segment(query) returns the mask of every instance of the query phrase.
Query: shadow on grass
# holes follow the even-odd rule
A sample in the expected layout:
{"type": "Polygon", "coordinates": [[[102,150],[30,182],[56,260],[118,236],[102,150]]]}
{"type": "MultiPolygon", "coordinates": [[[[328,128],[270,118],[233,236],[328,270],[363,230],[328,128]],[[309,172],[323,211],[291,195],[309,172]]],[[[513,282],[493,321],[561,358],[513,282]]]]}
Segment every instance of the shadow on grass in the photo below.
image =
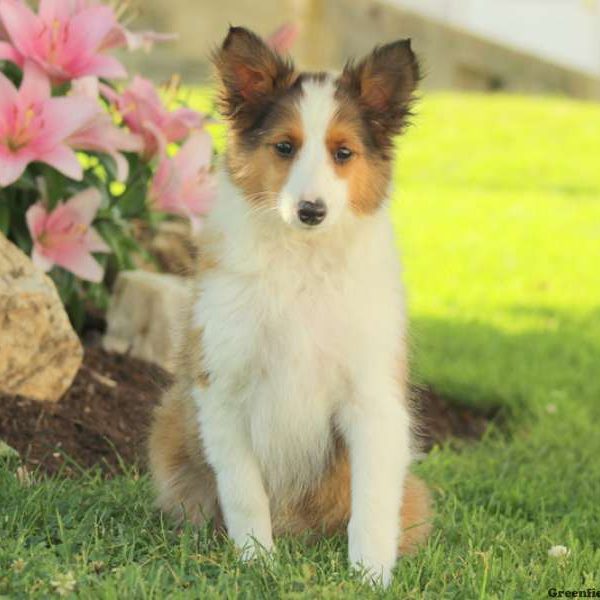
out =
{"type": "Polygon", "coordinates": [[[473,320],[449,320],[415,316],[412,320],[413,373],[416,383],[430,385],[445,398],[454,399],[485,412],[500,408],[503,415],[510,419],[513,414],[533,414],[541,407],[559,403],[586,405],[596,415],[600,415],[600,309],[587,312],[567,312],[546,307],[514,306],[506,308],[510,330],[504,330],[484,322],[473,320]]]}

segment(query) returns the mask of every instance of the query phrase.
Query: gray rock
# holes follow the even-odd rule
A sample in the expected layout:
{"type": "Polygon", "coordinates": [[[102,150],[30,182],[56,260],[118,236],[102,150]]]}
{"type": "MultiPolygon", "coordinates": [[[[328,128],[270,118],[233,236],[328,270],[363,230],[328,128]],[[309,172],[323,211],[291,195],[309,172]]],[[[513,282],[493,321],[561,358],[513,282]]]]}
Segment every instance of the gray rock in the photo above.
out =
{"type": "Polygon", "coordinates": [[[107,332],[103,340],[103,346],[106,350],[121,353],[128,353],[135,357],[157,364],[169,371],[174,371],[177,343],[190,292],[190,280],[179,276],[141,271],[120,272],[115,285],[107,316],[107,332]]]}

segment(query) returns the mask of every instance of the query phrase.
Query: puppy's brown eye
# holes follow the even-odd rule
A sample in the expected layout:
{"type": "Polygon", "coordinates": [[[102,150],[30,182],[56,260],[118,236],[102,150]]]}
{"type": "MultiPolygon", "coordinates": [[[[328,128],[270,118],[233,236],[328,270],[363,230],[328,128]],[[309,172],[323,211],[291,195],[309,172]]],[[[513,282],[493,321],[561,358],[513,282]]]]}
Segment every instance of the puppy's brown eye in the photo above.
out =
{"type": "Polygon", "coordinates": [[[341,164],[347,162],[353,156],[353,152],[349,148],[345,147],[339,147],[334,153],[334,159],[336,163],[341,164]]]}
{"type": "Polygon", "coordinates": [[[291,142],[286,141],[282,141],[275,144],[274,146],[277,154],[283,157],[288,158],[292,157],[295,151],[294,147],[291,142]]]}

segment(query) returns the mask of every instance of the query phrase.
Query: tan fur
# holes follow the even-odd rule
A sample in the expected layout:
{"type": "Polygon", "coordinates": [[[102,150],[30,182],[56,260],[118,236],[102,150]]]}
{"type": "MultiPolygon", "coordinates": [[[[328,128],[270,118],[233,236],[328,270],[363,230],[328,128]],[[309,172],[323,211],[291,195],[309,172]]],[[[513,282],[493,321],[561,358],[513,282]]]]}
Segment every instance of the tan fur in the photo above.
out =
{"type": "Polygon", "coordinates": [[[351,166],[351,170],[348,176],[350,193],[350,205],[353,211],[359,215],[366,215],[371,214],[378,210],[386,196],[385,192],[389,183],[390,167],[389,163],[362,156],[358,156],[351,166]]]}
{"type": "MultiPolygon", "coordinates": [[[[330,152],[330,160],[338,176],[348,181],[350,205],[355,214],[362,215],[372,214],[379,209],[386,195],[391,175],[391,163],[369,153],[362,140],[357,124],[359,116],[354,106],[341,104],[337,117],[326,135],[326,144],[330,152]],[[333,158],[335,151],[342,146],[349,148],[354,154],[351,160],[344,164],[336,164],[333,158]]],[[[294,162],[293,158],[287,159],[276,155],[273,146],[280,141],[291,141],[299,154],[302,144],[302,131],[299,112],[291,109],[268,133],[263,142],[257,147],[246,148],[236,131],[232,132],[227,159],[227,166],[233,181],[244,193],[250,204],[254,206],[275,206],[278,192],[282,189],[294,162]]]]}
{"type": "Polygon", "coordinates": [[[291,111],[273,128],[258,147],[247,148],[236,133],[232,131],[227,158],[227,166],[232,179],[237,186],[243,191],[248,202],[253,206],[276,206],[277,194],[283,187],[293,164],[293,159],[283,158],[276,154],[274,146],[277,142],[286,141],[293,143],[298,149],[302,143],[302,132],[300,122],[300,117],[297,111],[291,111]]]}
{"type": "Polygon", "coordinates": [[[154,482],[158,492],[158,503],[161,509],[169,513],[179,522],[185,519],[199,525],[217,516],[217,493],[215,479],[211,467],[205,462],[190,390],[185,384],[178,383],[163,397],[162,404],[155,410],[149,443],[149,462],[154,482]]]}
{"type": "MultiPolygon", "coordinates": [[[[276,535],[309,533],[331,535],[345,530],[349,522],[351,511],[351,469],[347,450],[342,442],[338,440],[338,448],[329,470],[314,490],[310,491],[299,503],[282,513],[274,516],[274,531],[276,535]]],[[[415,551],[427,538],[431,530],[432,511],[430,494],[426,485],[414,475],[409,474],[405,481],[405,496],[400,516],[403,533],[399,549],[401,554],[409,554],[415,551]]]]}
{"type": "Polygon", "coordinates": [[[258,36],[242,28],[232,27],[222,46],[213,55],[220,92],[218,96],[221,115],[231,120],[232,125],[240,132],[246,131],[255,121],[262,111],[263,105],[282,91],[289,88],[295,77],[295,71],[291,63],[270,49],[258,36]]]}
{"type": "Polygon", "coordinates": [[[354,106],[342,100],[337,117],[327,133],[326,143],[332,157],[335,151],[341,147],[346,147],[353,152],[352,158],[346,163],[338,164],[331,158],[337,175],[348,182],[350,206],[356,215],[369,215],[379,209],[386,195],[391,175],[391,167],[390,163],[370,153],[364,145],[362,137],[358,128],[359,116],[354,106]]]}
{"type": "MultiPolygon", "coordinates": [[[[185,519],[200,526],[212,518],[217,526],[222,526],[215,475],[205,458],[198,424],[197,409],[192,396],[193,386],[208,386],[208,375],[203,367],[202,332],[192,321],[192,302],[185,317],[185,337],[182,342],[175,384],[163,397],[161,405],[155,410],[149,443],[149,464],[156,489],[160,508],[180,522],[185,519]]],[[[331,534],[345,530],[348,524],[351,509],[350,468],[347,450],[342,440],[338,438],[336,449],[329,468],[321,480],[298,502],[291,503],[279,502],[272,517],[274,534],[331,534]]],[[[429,492],[424,483],[410,474],[405,481],[405,497],[400,517],[403,530],[400,552],[405,554],[413,551],[426,540],[431,528],[431,504],[429,492]]],[[[199,245],[198,280],[205,273],[219,266],[217,258],[219,240],[205,235],[199,245]]],[[[400,361],[400,381],[406,381],[406,359],[400,361]]],[[[274,162],[272,157],[264,157],[266,172],[268,162],[274,162]]],[[[278,177],[274,174],[265,176],[278,177]]]]}
{"type": "MultiPolygon", "coordinates": [[[[186,519],[198,526],[213,518],[217,527],[223,524],[218,502],[215,474],[205,460],[190,384],[180,381],[165,395],[161,406],[156,409],[149,444],[150,465],[155,484],[159,492],[158,501],[160,507],[179,521],[186,519]]],[[[347,450],[342,441],[338,440],[337,449],[327,472],[319,483],[299,501],[292,504],[278,503],[279,509],[272,515],[274,535],[291,534],[329,535],[346,530],[351,513],[350,466],[347,450]]],[[[432,514],[430,494],[426,485],[410,473],[405,481],[405,496],[400,516],[403,533],[399,549],[402,554],[412,553],[425,542],[430,532],[432,514]]]]}
{"type": "MultiPolygon", "coordinates": [[[[214,58],[222,83],[221,106],[223,114],[231,120],[232,131],[227,158],[227,166],[234,183],[241,188],[252,205],[272,205],[286,180],[293,161],[276,155],[273,145],[279,141],[290,141],[299,149],[302,143],[300,117],[291,102],[280,114],[276,111],[264,137],[246,138],[265,101],[280,97],[291,86],[295,76],[292,66],[270,51],[252,34],[232,27],[229,37],[214,58]]],[[[161,508],[179,520],[187,519],[199,526],[212,518],[219,524],[221,520],[215,475],[205,457],[198,421],[197,407],[191,394],[195,386],[208,386],[210,375],[203,367],[202,331],[194,326],[190,306],[175,384],[164,396],[161,405],[155,410],[149,443],[149,463],[161,508]]],[[[369,214],[377,209],[385,196],[391,168],[389,161],[368,151],[360,127],[361,118],[352,90],[367,81],[369,92],[364,100],[374,105],[387,100],[386,79],[375,69],[376,63],[372,61],[358,66],[358,70],[345,69],[342,83],[351,91],[340,96],[341,106],[336,120],[327,134],[327,144],[332,154],[342,144],[355,151],[355,156],[346,164],[335,165],[337,173],[348,180],[353,210],[358,214],[369,214]]],[[[307,533],[330,534],[347,529],[351,509],[351,471],[347,448],[339,438],[331,461],[323,477],[298,501],[279,497],[272,515],[274,535],[307,533]]],[[[399,517],[403,531],[400,549],[402,553],[412,552],[425,541],[431,528],[431,502],[429,492],[424,483],[412,474],[405,479],[404,503],[399,517]]],[[[209,240],[200,250],[200,273],[219,268],[215,247],[219,240],[209,240]]]]}
{"type": "MultiPolygon", "coordinates": [[[[205,460],[197,420],[197,411],[192,395],[193,386],[205,387],[208,383],[208,375],[203,367],[202,330],[193,324],[193,302],[189,302],[184,317],[184,336],[181,341],[174,385],[164,395],[160,406],[155,409],[148,444],[149,467],[158,493],[158,505],[180,521],[186,518],[198,525],[219,515],[214,473],[205,460]]],[[[219,240],[204,233],[198,241],[197,277],[217,267],[218,262],[215,256],[215,248],[219,240]]],[[[196,296],[195,290],[191,297],[196,296]]]]}

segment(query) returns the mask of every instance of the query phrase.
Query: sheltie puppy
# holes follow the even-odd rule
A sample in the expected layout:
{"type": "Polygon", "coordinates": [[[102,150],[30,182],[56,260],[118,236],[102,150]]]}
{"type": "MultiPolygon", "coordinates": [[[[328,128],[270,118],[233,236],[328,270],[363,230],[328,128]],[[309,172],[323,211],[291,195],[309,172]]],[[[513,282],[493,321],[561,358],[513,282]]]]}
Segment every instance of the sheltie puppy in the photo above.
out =
{"type": "Polygon", "coordinates": [[[229,126],[228,150],[219,177],[218,201],[203,230],[199,264],[175,381],[155,413],[149,443],[149,460],[160,507],[178,518],[201,524],[211,519],[223,524],[245,559],[273,548],[273,535],[306,532],[329,534],[347,528],[350,564],[375,581],[388,585],[398,553],[409,553],[426,539],[430,530],[430,498],[426,486],[411,474],[411,413],[407,397],[406,321],[400,265],[388,208],[392,172],[394,136],[404,129],[419,76],[418,64],[408,39],[382,46],[358,63],[348,62],[340,75],[297,72],[292,63],[271,50],[259,37],[244,28],[232,27],[214,59],[220,85],[220,109],[229,126]]]}

